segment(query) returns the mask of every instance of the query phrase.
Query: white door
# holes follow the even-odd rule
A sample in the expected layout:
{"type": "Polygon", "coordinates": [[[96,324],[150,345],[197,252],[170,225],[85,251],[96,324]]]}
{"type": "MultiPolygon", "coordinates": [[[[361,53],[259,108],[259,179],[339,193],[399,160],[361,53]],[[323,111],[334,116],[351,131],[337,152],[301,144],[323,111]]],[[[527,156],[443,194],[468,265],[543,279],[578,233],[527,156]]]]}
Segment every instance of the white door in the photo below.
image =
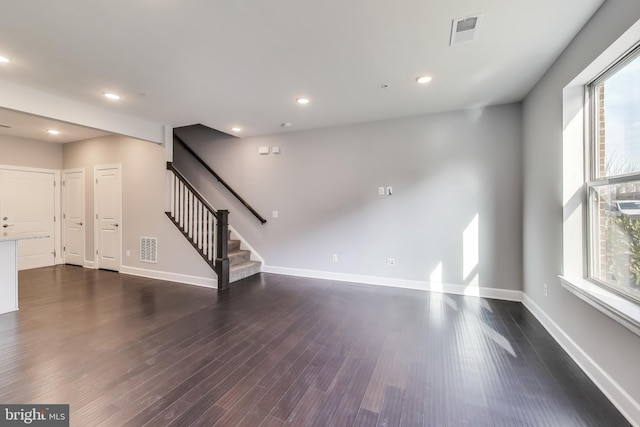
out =
{"type": "Polygon", "coordinates": [[[121,252],[121,170],[119,166],[96,166],[95,171],[95,188],[94,192],[96,220],[96,248],[97,252],[96,259],[98,268],[116,271],[120,271],[121,252]]]}
{"type": "Polygon", "coordinates": [[[21,240],[18,245],[18,268],[21,270],[46,266],[55,265],[55,176],[53,172],[41,172],[10,170],[0,170],[0,222],[3,232],[12,232],[28,234],[44,234],[50,236],[42,239],[21,240]]]}
{"type": "Polygon", "coordinates": [[[64,263],[69,264],[83,266],[85,255],[85,175],[84,170],[78,170],[76,171],[64,171],[62,180],[63,206],[63,215],[64,263]]]}

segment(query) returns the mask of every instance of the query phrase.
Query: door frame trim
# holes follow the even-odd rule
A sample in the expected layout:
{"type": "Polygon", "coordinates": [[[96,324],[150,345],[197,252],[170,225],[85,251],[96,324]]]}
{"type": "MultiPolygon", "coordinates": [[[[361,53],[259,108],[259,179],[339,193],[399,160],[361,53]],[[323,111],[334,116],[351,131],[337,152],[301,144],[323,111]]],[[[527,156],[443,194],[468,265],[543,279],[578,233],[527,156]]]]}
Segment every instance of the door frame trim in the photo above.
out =
{"type": "Polygon", "coordinates": [[[120,223],[118,229],[119,240],[120,244],[119,251],[120,251],[118,271],[122,271],[122,239],[123,217],[122,213],[123,207],[123,197],[122,186],[123,182],[122,169],[122,164],[120,163],[114,164],[94,165],[93,176],[93,213],[94,235],[93,253],[94,261],[93,268],[98,269],[100,268],[99,256],[96,253],[99,241],[99,227],[97,215],[97,204],[98,200],[97,193],[97,175],[99,170],[114,169],[118,169],[120,176],[120,210],[119,214],[120,218],[120,223]]]}
{"type": "Polygon", "coordinates": [[[28,172],[54,174],[54,214],[55,218],[54,225],[54,248],[55,252],[54,261],[54,265],[63,263],[62,248],[62,233],[61,196],[61,179],[60,170],[56,169],[37,168],[12,165],[0,164],[0,170],[6,170],[28,172]]]}
{"type": "MultiPolygon", "coordinates": [[[[86,172],[85,168],[73,168],[69,169],[63,169],[61,172],[61,177],[60,182],[62,183],[66,173],[82,173],[84,194],[83,201],[84,199],[82,221],[85,225],[82,253],[83,263],[83,267],[87,267],[88,263],[86,255],[86,241],[87,237],[86,228],[86,172]]],[[[61,234],[62,232],[61,246],[66,248],[66,231],[64,223],[65,221],[64,215],[67,213],[63,211],[66,204],[66,191],[62,191],[63,184],[60,185],[61,197],[61,209],[60,213],[61,223],[61,234]]],[[[66,263],[66,251],[62,250],[61,252],[62,264],[66,263]]]]}

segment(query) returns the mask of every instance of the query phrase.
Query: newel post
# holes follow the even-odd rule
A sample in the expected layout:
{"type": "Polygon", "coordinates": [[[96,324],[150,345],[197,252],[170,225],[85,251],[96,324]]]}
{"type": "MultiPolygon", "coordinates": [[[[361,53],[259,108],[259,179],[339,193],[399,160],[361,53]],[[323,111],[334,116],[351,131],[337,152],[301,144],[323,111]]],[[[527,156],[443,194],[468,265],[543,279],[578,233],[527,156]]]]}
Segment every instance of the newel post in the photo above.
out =
{"type": "Polygon", "coordinates": [[[228,218],[229,210],[217,210],[216,243],[216,251],[215,270],[218,276],[218,292],[227,289],[229,285],[229,269],[228,246],[228,218]]]}

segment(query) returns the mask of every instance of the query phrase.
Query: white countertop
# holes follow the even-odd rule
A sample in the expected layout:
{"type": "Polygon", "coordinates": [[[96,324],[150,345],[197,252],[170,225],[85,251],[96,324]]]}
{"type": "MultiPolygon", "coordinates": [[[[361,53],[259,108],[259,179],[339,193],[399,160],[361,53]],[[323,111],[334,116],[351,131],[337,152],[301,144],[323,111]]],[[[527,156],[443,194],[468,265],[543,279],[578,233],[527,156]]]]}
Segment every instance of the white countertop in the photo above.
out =
{"type": "Polygon", "coordinates": [[[0,235],[0,242],[7,241],[25,240],[30,239],[39,239],[51,237],[49,235],[45,234],[16,233],[2,232],[0,235]]]}

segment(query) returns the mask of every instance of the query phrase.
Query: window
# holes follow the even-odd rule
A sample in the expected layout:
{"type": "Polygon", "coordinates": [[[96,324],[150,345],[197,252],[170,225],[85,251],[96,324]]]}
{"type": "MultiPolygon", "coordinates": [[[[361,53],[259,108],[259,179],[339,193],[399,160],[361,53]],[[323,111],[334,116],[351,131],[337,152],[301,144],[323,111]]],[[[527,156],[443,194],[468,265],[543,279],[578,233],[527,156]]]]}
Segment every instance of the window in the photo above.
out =
{"type": "Polygon", "coordinates": [[[588,278],[640,303],[640,47],[637,47],[588,85],[591,122],[589,178],[587,182],[589,233],[588,278]]]}

